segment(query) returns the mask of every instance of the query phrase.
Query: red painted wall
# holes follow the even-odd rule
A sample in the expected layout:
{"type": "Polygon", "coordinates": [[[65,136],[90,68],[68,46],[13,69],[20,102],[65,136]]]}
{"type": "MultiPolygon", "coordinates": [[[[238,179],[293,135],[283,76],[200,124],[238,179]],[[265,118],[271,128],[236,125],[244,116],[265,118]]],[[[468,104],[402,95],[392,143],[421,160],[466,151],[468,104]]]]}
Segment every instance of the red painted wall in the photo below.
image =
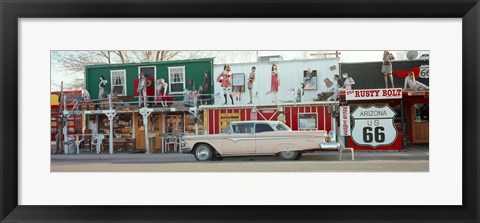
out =
{"type": "Polygon", "coordinates": [[[366,150],[396,150],[401,151],[402,147],[402,133],[399,129],[398,131],[397,129],[398,135],[396,139],[393,144],[386,146],[382,146],[374,148],[373,147],[365,146],[361,146],[356,144],[352,139],[352,137],[346,137],[347,139],[347,143],[346,147],[350,147],[355,149],[353,150],[361,150],[359,151],[366,150]]]}

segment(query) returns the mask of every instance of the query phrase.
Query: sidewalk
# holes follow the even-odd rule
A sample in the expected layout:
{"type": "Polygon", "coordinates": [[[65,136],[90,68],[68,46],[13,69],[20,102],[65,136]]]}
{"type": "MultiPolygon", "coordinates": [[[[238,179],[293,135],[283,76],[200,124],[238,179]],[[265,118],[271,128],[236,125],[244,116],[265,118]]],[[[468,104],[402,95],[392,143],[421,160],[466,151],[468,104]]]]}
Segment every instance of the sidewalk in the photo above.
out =
{"type": "MultiPolygon", "coordinates": [[[[148,155],[143,152],[138,153],[118,152],[114,152],[114,154],[108,154],[107,150],[99,154],[85,150],[80,150],[80,154],[68,154],[70,155],[61,154],[51,155],[51,160],[61,161],[72,160],[107,160],[130,161],[165,161],[169,162],[182,161],[195,161],[194,156],[190,154],[168,153],[153,153],[148,155]]],[[[368,160],[429,160],[429,150],[428,145],[414,145],[407,147],[406,151],[399,152],[397,151],[355,151],[355,161],[368,160]]],[[[339,153],[335,151],[320,151],[322,152],[305,153],[301,160],[307,160],[318,159],[319,156],[321,160],[338,160],[339,153]]],[[[230,158],[226,158],[226,160],[251,160],[253,157],[232,157],[230,158]]],[[[261,157],[255,157],[256,160],[268,160],[275,159],[277,158],[272,156],[270,157],[265,156],[261,157]]],[[[342,160],[350,160],[351,158],[350,152],[344,152],[342,160]]]]}

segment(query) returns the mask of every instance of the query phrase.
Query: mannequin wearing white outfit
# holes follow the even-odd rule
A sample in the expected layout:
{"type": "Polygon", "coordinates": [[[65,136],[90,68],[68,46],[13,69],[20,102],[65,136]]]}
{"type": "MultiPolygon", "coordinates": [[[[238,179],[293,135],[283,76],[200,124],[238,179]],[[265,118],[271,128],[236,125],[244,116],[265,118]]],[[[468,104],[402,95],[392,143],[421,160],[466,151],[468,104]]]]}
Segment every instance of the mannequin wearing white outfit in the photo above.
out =
{"type": "Polygon", "coordinates": [[[410,72],[406,78],[405,79],[404,89],[406,90],[409,89],[416,91],[429,90],[429,87],[426,85],[422,83],[415,80],[415,77],[413,72],[410,72]]]}

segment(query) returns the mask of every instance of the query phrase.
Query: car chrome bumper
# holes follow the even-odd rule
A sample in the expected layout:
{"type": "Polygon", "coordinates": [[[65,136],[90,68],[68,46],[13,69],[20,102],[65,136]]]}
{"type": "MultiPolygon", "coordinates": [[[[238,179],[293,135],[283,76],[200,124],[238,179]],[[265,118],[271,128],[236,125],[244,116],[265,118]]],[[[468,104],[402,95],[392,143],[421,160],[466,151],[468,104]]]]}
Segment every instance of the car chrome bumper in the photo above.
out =
{"type": "Polygon", "coordinates": [[[180,153],[190,153],[191,152],[191,148],[189,147],[181,147],[180,149],[180,153]]]}
{"type": "Polygon", "coordinates": [[[337,149],[337,151],[340,147],[340,143],[334,142],[323,142],[319,144],[321,149],[337,149]]]}

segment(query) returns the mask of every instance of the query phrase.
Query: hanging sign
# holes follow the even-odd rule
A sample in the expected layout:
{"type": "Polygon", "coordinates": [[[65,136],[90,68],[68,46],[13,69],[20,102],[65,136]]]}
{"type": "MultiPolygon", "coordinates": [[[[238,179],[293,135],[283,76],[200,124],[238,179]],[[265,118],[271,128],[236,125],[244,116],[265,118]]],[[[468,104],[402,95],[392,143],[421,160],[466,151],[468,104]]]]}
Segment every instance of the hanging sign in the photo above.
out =
{"type": "Polygon", "coordinates": [[[231,122],[235,121],[239,121],[241,120],[240,115],[240,113],[220,113],[220,120],[219,125],[220,123],[220,129],[225,129],[228,125],[231,122]]]}
{"type": "Polygon", "coordinates": [[[402,97],[402,88],[394,88],[390,89],[369,89],[347,90],[346,93],[346,99],[347,101],[358,100],[372,100],[393,99],[401,99],[402,97]]]}
{"type": "Polygon", "coordinates": [[[343,136],[349,136],[351,135],[350,122],[350,106],[340,106],[340,135],[343,136]]]}
{"type": "Polygon", "coordinates": [[[356,144],[365,146],[369,146],[375,148],[379,146],[384,146],[392,144],[396,139],[398,134],[396,129],[394,125],[394,117],[396,116],[396,112],[391,108],[387,105],[381,107],[372,106],[367,108],[362,107],[358,107],[352,114],[354,125],[352,131],[352,139],[356,144]]]}

